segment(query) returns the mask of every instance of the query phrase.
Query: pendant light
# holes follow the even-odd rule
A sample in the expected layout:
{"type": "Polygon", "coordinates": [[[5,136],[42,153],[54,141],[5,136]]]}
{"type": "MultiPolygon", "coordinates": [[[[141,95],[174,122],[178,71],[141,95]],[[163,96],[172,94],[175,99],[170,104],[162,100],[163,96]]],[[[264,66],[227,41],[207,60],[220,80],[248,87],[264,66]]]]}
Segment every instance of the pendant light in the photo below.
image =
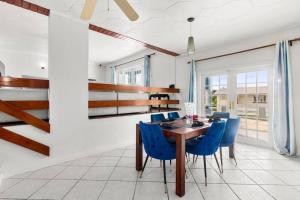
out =
{"type": "Polygon", "coordinates": [[[190,37],[189,35],[188,40],[187,51],[188,55],[194,54],[195,53],[195,49],[194,36],[193,38],[191,31],[192,33],[192,24],[191,26],[192,22],[196,19],[193,17],[188,18],[187,20],[190,24],[190,37]]]}

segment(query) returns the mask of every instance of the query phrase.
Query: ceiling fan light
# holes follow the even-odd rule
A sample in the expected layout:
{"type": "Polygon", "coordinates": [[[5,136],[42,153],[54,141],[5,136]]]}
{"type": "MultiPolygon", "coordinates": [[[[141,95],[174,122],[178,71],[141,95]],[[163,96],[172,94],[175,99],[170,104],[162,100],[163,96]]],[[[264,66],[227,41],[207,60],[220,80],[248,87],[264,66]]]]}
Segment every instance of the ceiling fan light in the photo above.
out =
{"type": "Polygon", "coordinates": [[[195,48],[194,37],[192,36],[191,35],[188,39],[187,51],[189,55],[196,53],[195,52],[195,48]]]}

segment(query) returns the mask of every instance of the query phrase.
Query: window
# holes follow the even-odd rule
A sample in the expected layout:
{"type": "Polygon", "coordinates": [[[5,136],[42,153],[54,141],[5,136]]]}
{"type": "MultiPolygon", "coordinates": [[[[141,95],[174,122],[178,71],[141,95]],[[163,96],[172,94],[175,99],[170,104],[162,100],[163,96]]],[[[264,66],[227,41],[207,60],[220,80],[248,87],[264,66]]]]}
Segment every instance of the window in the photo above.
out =
{"type": "Polygon", "coordinates": [[[144,84],[144,72],[143,67],[130,67],[126,68],[120,68],[116,70],[117,78],[117,82],[118,84],[133,85],[138,85],[143,86],[144,84]]]}

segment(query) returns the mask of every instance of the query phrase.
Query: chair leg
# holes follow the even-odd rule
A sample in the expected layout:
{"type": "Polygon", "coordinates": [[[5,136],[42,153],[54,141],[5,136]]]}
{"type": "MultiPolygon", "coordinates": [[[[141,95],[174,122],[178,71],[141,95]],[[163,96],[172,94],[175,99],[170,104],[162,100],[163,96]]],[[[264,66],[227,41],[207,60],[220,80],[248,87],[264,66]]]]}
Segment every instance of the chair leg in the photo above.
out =
{"type": "Polygon", "coordinates": [[[221,170],[220,167],[216,154],[214,154],[214,157],[216,161],[220,174],[223,172],[221,170]]]}
{"type": "Polygon", "coordinates": [[[165,193],[169,192],[168,191],[167,187],[166,174],[166,169],[165,160],[163,160],[163,165],[164,179],[165,189],[165,193]]]}
{"type": "Polygon", "coordinates": [[[236,167],[237,165],[237,163],[236,158],[234,153],[232,151],[234,162],[235,160],[236,167]]]}
{"type": "Polygon", "coordinates": [[[223,160],[222,151],[222,147],[220,147],[220,154],[221,166],[221,170],[223,174],[223,160]]]}
{"type": "Polygon", "coordinates": [[[142,177],[142,175],[146,166],[149,156],[148,154],[147,156],[143,166],[140,176],[141,179],[142,177]]]}
{"type": "Polygon", "coordinates": [[[206,161],[206,156],[203,156],[204,167],[205,181],[205,186],[207,186],[207,174],[206,161]]]}

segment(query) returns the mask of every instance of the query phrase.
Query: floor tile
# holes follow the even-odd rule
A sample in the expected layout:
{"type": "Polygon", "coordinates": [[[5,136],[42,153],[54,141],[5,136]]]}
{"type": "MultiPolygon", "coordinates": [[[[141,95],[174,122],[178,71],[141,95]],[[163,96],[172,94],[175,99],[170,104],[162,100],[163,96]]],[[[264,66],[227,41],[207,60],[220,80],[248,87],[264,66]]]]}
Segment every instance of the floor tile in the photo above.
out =
{"type": "Polygon", "coordinates": [[[136,159],[134,158],[126,157],[122,157],[119,161],[117,165],[117,166],[122,167],[135,167],[135,165],[136,159]]]}
{"type": "Polygon", "coordinates": [[[0,186],[0,193],[4,192],[6,190],[15,185],[21,181],[23,180],[21,179],[3,179],[2,181],[1,179],[0,186]]]}
{"type": "Polygon", "coordinates": [[[165,187],[163,183],[157,182],[137,182],[134,198],[134,200],[167,200],[168,198],[167,194],[165,192],[165,187]]]}
{"type": "Polygon", "coordinates": [[[39,170],[31,172],[33,173],[29,176],[29,178],[34,179],[52,179],[61,172],[65,169],[65,166],[50,166],[52,167],[43,168],[39,170]]]}
{"type": "Polygon", "coordinates": [[[109,181],[105,187],[99,199],[100,200],[121,200],[119,199],[126,200],[130,200],[133,198],[135,186],[137,184],[134,182],[127,182],[113,181],[109,181]]]}
{"type": "Polygon", "coordinates": [[[137,172],[135,168],[129,167],[116,167],[113,172],[110,178],[110,180],[127,181],[136,181],[138,176],[139,172],[137,172]]]}
{"type": "Polygon", "coordinates": [[[90,167],[85,167],[81,166],[83,167],[75,166],[70,166],[65,169],[59,174],[54,178],[57,179],[79,179],[86,173],[89,168],[90,167]]]}
{"type": "Polygon", "coordinates": [[[74,180],[52,180],[49,182],[39,190],[31,196],[30,195],[30,199],[61,199],[72,187],[77,182],[74,180]]]}
{"type": "Polygon", "coordinates": [[[87,180],[108,180],[114,168],[115,167],[91,167],[88,171],[84,176],[82,179],[87,180]]]}
{"type": "MultiPolygon", "coordinates": [[[[217,172],[213,169],[207,169],[207,183],[224,183],[224,181],[217,172]]],[[[204,169],[191,169],[191,172],[197,183],[205,183],[205,180],[204,169]]]]}
{"type": "Polygon", "coordinates": [[[83,158],[75,160],[70,164],[73,166],[93,166],[98,159],[97,157],[85,157],[87,158],[83,158]]]}
{"type": "Polygon", "coordinates": [[[291,186],[287,186],[269,185],[262,185],[263,188],[270,194],[278,200],[295,200],[299,198],[300,196],[300,192],[298,190],[291,186]]]}
{"type": "Polygon", "coordinates": [[[99,196],[105,185],[105,181],[90,181],[80,180],[75,186],[66,196],[64,199],[65,200],[97,200],[99,196]]]}
{"type": "Polygon", "coordinates": [[[109,157],[113,156],[112,157],[116,156],[118,157],[122,156],[125,150],[123,149],[116,149],[114,150],[102,153],[98,156],[103,157],[109,157]]]}
{"type": "Polygon", "coordinates": [[[241,160],[237,161],[237,168],[241,169],[245,169],[245,170],[249,169],[254,170],[258,169],[262,169],[262,168],[251,160],[241,160]]]}
{"type": "Polygon", "coordinates": [[[135,149],[126,149],[123,155],[123,157],[135,157],[136,156],[136,152],[135,149]]]}
{"type": "Polygon", "coordinates": [[[208,184],[208,186],[203,185],[199,185],[200,190],[202,193],[205,199],[206,200],[238,200],[238,198],[232,191],[227,184],[208,184]]]}
{"type": "Polygon", "coordinates": [[[26,199],[32,194],[42,187],[42,186],[46,184],[48,180],[24,180],[20,182],[7,190],[1,194],[0,193],[0,198],[13,198],[26,199]]]}
{"type": "Polygon", "coordinates": [[[94,165],[95,166],[113,167],[116,166],[116,165],[120,159],[120,157],[100,157],[96,162],[94,165]]]}
{"type": "Polygon", "coordinates": [[[175,183],[168,183],[168,189],[170,200],[204,200],[200,191],[196,183],[187,183],[186,186],[185,195],[182,197],[177,196],[175,190],[176,192],[176,187],[175,183]]]}
{"type": "Polygon", "coordinates": [[[272,170],[274,171],[270,171],[271,174],[275,176],[289,185],[300,185],[300,171],[278,171],[272,170]]]}
{"type": "Polygon", "coordinates": [[[230,185],[230,186],[233,190],[236,195],[238,195],[241,200],[274,200],[272,196],[271,196],[265,191],[260,187],[257,185],[230,185]]]}
{"type": "Polygon", "coordinates": [[[258,184],[270,184],[285,185],[285,183],[278,178],[272,175],[272,174],[267,171],[263,170],[243,170],[250,178],[258,184]]]}
{"type": "Polygon", "coordinates": [[[9,178],[14,179],[20,179],[27,178],[32,172],[33,171],[29,171],[27,172],[15,175],[9,178]]]}
{"type": "Polygon", "coordinates": [[[224,171],[221,176],[222,176],[226,183],[237,184],[255,184],[252,180],[247,177],[241,170],[224,170],[224,171]]]}
{"type": "MultiPolygon", "coordinates": [[[[231,160],[225,159],[227,160],[223,160],[223,167],[224,171],[226,169],[238,169],[238,168],[235,164],[233,160],[231,160]]],[[[210,159],[210,164],[213,168],[218,170],[218,166],[215,160],[216,159],[210,159]]],[[[219,161],[219,165],[221,166],[221,162],[222,161],[218,160],[219,161]]]]}

